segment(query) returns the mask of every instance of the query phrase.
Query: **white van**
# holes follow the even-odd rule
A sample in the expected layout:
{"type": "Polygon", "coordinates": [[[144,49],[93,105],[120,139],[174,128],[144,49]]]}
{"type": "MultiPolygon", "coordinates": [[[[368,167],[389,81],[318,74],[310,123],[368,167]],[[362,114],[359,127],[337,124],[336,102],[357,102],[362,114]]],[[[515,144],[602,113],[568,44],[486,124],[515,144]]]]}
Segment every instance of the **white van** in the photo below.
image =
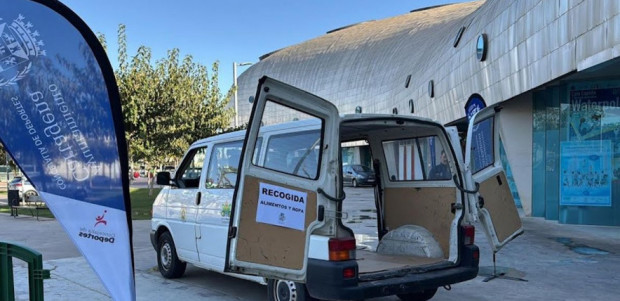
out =
{"type": "Polygon", "coordinates": [[[497,109],[488,109],[478,113],[469,126],[466,156],[462,155],[457,130],[444,128],[440,123],[419,117],[396,115],[339,115],[333,104],[318,97],[265,76],[260,81],[247,132],[234,132],[197,141],[189,148],[173,179],[167,171],[157,174],[157,184],[165,185],[153,204],[151,241],[157,252],[160,273],[167,278],[181,277],[188,263],[204,268],[268,284],[268,300],[359,300],[396,294],[401,300],[429,300],[438,288],[474,278],[478,274],[479,251],[474,242],[474,222],[480,221],[495,251],[522,232],[522,226],[499,157],[498,131],[494,129],[500,117],[497,109]],[[372,248],[356,244],[355,231],[343,224],[343,203],[355,201],[344,193],[342,180],[341,143],[364,141],[371,150],[377,181],[374,191],[374,206],[377,216],[376,233],[378,245],[372,248]]]}

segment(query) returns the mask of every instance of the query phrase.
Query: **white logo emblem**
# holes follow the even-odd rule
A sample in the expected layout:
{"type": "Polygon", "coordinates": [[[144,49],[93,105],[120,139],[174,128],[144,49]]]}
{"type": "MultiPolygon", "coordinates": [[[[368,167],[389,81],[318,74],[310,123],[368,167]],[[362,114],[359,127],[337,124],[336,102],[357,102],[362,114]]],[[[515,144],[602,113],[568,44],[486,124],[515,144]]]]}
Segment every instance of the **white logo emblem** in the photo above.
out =
{"type": "Polygon", "coordinates": [[[32,63],[30,60],[35,57],[46,55],[46,51],[41,48],[45,45],[42,40],[38,40],[39,32],[33,29],[34,25],[26,21],[24,16],[20,14],[13,22],[9,23],[5,22],[0,17],[0,87],[16,84],[20,80],[26,76],[30,70],[32,63]]]}

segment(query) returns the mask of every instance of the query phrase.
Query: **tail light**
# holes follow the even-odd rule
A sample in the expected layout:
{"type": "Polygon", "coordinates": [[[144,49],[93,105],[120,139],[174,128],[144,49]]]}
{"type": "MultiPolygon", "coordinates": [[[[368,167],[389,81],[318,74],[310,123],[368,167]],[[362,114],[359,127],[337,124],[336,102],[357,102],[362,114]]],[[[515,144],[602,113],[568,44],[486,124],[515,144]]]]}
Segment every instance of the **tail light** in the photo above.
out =
{"type": "Polygon", "coordinates": [[[328,243],[329,249],[329,261],[342,261],[355,259],[355,251],[356,247],[355,238],[350,237],[348,238],[331,238],[328,243]]]}
{"type": "Polygon", "coordinates": [[[21,187],[22,185],[22,183],[17,183],[16,182],[15,187],[21,187]]]}
{"type": "Polygon", "coordinates": [[[464,225],[463,224],[462,229],[464,236],[464,245],[472,245],[474,244],[475,234],[475,227],[472,225],[464,225]]]}

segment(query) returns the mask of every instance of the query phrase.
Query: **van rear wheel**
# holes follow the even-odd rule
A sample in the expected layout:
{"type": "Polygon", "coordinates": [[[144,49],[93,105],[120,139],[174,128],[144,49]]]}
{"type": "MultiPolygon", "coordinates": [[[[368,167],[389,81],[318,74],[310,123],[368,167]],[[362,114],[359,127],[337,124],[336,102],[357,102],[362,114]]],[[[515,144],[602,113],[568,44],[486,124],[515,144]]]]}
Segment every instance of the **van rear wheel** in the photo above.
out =
{"type": "Polygon", "coordinates": [[[430,289],[419,292],[412,293],[406,294],[398,294],[399,299],[403,301],[424,301],[429,300],[434,296],[437,291],[437,288],[433,288],[435,289],[430,289]]]}
{"type": "Polygon", "coordinates": [[[186,267],[186,263],[179,260],[176,251],[175,245],[173,240],[169,232],[164,232],[159,239],[157,252],[158,266],[159,270],[163,277],[170,279],[174,278],[178,278],[182,276],[185,271],[186,267]]]}
{"type": "Polygon", "coordinates": [[[318,301],[318,299],[312,298],[308,293],[305,285],[304,284],[291,281],[274,279],[268,279],[268,301],[318,301]]]}

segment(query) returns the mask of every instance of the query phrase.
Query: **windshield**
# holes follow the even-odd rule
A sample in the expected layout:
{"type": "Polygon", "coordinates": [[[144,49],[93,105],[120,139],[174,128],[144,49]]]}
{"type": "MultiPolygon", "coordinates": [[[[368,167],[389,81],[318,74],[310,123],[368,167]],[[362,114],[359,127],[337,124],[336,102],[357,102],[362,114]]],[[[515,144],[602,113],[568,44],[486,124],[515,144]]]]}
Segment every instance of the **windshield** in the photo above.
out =
{"type": "Polygon", "coordinates": [[[352,166],[353,170],[357,172],[372,172],[372,171],[369,167],[360,165],[354,165],[356,166],[352,166]]]}

